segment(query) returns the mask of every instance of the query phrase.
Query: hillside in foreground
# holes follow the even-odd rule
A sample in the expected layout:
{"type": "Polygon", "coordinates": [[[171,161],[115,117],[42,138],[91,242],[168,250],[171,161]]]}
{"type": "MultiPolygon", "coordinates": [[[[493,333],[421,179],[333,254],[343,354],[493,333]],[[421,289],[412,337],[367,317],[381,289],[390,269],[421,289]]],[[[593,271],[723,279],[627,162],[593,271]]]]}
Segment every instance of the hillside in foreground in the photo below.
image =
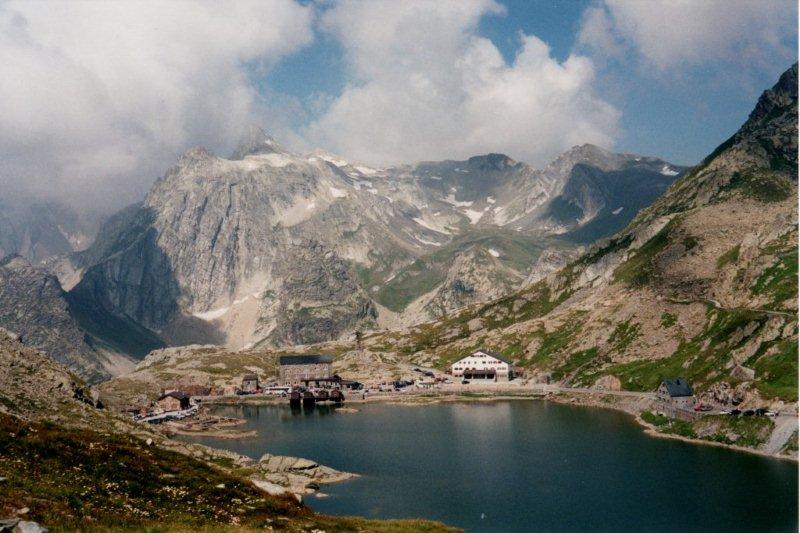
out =
{"type": "Polygon", "coordinates": [[[440,524],[422,521],[378,521],[324,516],[314,513],[290,496],[273,496],[259,489],[250,479],[255,474],[242,457],[198,445],[185,445],[165,438],[161,434],[100,408],[93,393],[79,378],[43,354],[29,349],[0,329],[0,515],[36,522],[52,531],[96,530],[165,531],[251,531],[267,529],[287,531],[451,531],[440,524]]]}

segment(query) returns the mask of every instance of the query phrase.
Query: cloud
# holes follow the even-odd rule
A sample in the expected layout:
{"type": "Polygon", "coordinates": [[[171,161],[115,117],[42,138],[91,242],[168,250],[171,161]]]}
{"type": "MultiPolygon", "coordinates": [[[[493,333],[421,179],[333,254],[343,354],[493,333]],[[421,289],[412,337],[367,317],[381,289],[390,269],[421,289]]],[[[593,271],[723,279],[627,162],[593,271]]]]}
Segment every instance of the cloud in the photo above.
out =
{"type": "Polygon", "coordinates": [[[247,76],[252,68],[267,69],[281,58],[308,44],[313,38],[313,11],[291,0],[216,2],[192,2],[177,0],[167,2],[118,0],[113,2],[9,2],[0,4],[0,62],[3,66],[0,90],[0,191],[7,194],[13,191],[58,197],[85,204],[107,202],[114,204],[139,198],[148,185],[189,145],[202,144],[215,148],[229,145],[261,109],[262,102],[247,76]]]}
{"type": "Polygon", "coordinates": [[[690,0],[604,0],[585,10],[578,38],[579,46],[595,55],[609,59],[629,59],[628,52],[633,51],[642,59],[645,67],[661,72],[684,67],[698,66],[721,60],[745,64],[779,61],[782,66],[792,58],[796,48],[797,5],[795,1],[767,0],[690,0]]]}
{"type": "Polygon", "coordinates": [[[561,63],[553,58],[547,45],[535,36],[519,35],[519,49],[511,62],[507,62],[492,42],[479,36],[478,25],[483,16],[502,14],[504,8],[491,0],[374,2],[340,1],[322,14],[322,28],[340,40],[345,52],[350,83],[303,133],[309,142],[356,159],[376,164],[469,156],[495,150],[538,165],[575,144],[589,142],[610,146],[615,139],[619,112],[596,95],[593,88],[594,72],[592,60],[575,54],[561,63]]]}

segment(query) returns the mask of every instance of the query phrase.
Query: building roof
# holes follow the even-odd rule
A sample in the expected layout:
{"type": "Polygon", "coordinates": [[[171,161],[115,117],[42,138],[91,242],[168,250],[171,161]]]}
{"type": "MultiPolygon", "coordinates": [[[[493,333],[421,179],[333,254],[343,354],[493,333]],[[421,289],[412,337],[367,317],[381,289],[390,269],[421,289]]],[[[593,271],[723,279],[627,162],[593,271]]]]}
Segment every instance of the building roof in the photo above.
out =
{"type": "Polygon", "coordinates": [[[471,355],[473,355],[479,352],[490,356],[501,361],[510,365],[513,363],[510,360],[501,355],[500,353],[482,348],[474,351],[471,355]]]}
{"type": "Polygon", "coordinates": [[[256,374],[245,374],[242,379],[244,380],[242,381],[258,381],[258,378],[256,374]]]}
{"type": "Polygon", "coordinates": [[[181,399],[188,399],[189,395],[184,392],[180,391],[171,391],[171,392],[164,394],[163,395],[159,397],[157,401],[159,401],[169,397],[175,398],[180,400],[181,399]]]}
{"type": "Polygon", "coordinates": [[[332,363],[334,359],[329,355],[294,355],[290,356],[282,356],[278,359],[281,366],[294,365],[317,364],[332,363]]]}
{"type": "Polygon", "coordinates": [[[661,382],[666,388],[671,398],[672,397],[682,397],[693,396],[693,390],[687,381],[682,378],[677,378],[673,379],[666,379],[661,382]]]}

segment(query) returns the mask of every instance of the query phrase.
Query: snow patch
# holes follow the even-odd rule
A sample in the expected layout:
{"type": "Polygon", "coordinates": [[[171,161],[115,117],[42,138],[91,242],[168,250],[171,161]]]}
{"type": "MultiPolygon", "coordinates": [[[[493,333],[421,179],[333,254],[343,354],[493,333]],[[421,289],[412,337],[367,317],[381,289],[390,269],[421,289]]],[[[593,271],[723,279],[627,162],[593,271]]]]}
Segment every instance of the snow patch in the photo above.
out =
{"type": "Polygon", "coordinates": [[[468,209],[464,209],[464,213],[469,219],[471,225],[477,224],[486,212],[484,211],[479,211],[468,209]]]}
{"type": "Polygon", "coordinates": [[[199,312],[193,313],[193,316],[205,321],[212,321],[221,317],[227,313],[231,308],[242,304],[251,299],[257,299],[260,295],[259,291],[257,291],[235,300],[228,306],[203,312],[199,312]]]}
{"type": "Polygon", "coordinates": [[[334,198],[344,198],[348,196],[347,192],[345,190],[336,188],[337,187],[329,187],[329,190],[331,194],[334,198]]]}
{"type": "Polygon", "coordinates": [[[447,197],[443,199],[444,202],[452,205],[456,207],[471,207],[474,202],[472,201],[465,202],[457,201],[453,193],[450,193],[447,197]]]}
{"type": "Polygon", "coordinates": [[[495,204],[496,202],[496,201],[493,197],[489,196],[486,200],[488,204],[495,204]]]}
{"type": "Polygon", "coordinates": [[[488,251],[493,257],[498,258],[499,258],[501,254],[497,250],[493,249],[490,248],[488,251]]]}
{"type": "Polygon", "coordinates": [[[614,215],[618,215],[621,211],[622,212],[624,208],[622,207],[618,207],[618,208],[612,211],[613,216],[614,215]]]}
{"type": "Polygon", "coordinates": [[[361,173],[361,174],[369,176],[375,175],[377,172],[376,170],[368,167],[358,166],[354,168],[361,173]]]}
{"type": "Polygon", "coordinates": [[[420,218],[413,218],[412,220],[421,226],[425,228],[435,232],[449,235],[451,233],[444,228],[445,227],[435,225],[424,220],[420,218]]]}
{"type": "Polygon", "coordinates": [[[679,174],[679,172],[673,169],[668,165],[664,165],[660,171],[661,174],[667,176],[675,176],[679,174]]]}
{"type": "Polygon", "coordinates": [[[259,168],[260,167],[266,165],[277,168],[282,168],[294,162],[293,158],[285,154],[277,153],[270,153],[268,154],[262,154],[246,156],[240,163],[241,164],[249,169],[259,168]]]}
{"type": "Polygon", "coordinates": [[[317,153],[316,156],[321,159],[325,161],[333,164],[338,167],[347,166],[348,162],[345,160],[340,159],[336,157],[331,154],[325,153],[317,153]]]}
{"type": "Polygon", "coordinates": [[[230,307],[223,307],[205,312],[193,313],[193,316],[205,321],[212,321],[222,316],[229,311],[230,307]]]}
{"type": "Polygon", "coordinates": [[[420,242],[424,244],[426,244],[438,247],[442,244],[437,242],[427,240],[417,235],[414,235],[415,239],[420,242]]]}

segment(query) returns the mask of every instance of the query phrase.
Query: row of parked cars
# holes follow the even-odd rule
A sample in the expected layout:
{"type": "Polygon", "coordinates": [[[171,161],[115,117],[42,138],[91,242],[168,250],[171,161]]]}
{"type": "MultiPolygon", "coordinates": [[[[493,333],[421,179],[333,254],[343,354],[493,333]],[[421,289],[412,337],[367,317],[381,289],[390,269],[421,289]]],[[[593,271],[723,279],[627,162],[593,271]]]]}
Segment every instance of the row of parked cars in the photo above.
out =
{"type": "MultiPolygon", "coordinates": [[[[764,408],[749,410],[742,410],[736,408],[720,411],[720,414],[725,414],[735,416],[762,416],[775,417],[779,415],[777,413],[764,408]]],[[[709,412],[714,410],[713,406],[707,404],[697,403],[693,409],[697,412],[709,412]]]]}
{"type": "Polygon", "coordinates": [[[741,410],[737,409],[727,410],[722,411],[722,414],[727,414],[733,416],[743,416],[747,417],[752,416],[760,416],[777,417],[778,413],[763,408],[752,410],[741,410]]]}

